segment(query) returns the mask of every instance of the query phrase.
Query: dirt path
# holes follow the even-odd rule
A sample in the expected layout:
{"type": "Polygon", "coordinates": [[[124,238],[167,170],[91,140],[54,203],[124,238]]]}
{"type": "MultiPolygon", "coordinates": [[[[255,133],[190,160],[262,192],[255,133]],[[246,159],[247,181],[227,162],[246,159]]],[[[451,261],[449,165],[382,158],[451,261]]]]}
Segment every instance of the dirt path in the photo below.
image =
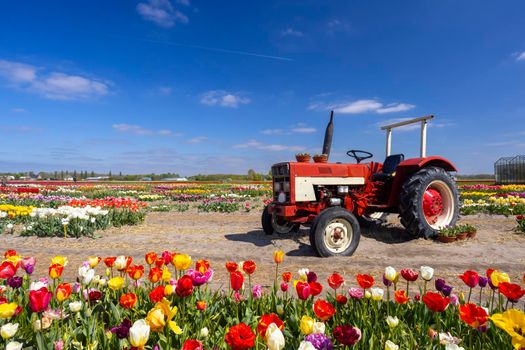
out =
{"type": "MultiPolygon", "coordinates": [[[[66,278],[74,278],[79,265],[88,255],[111,256],[124,254],[131,255],[139,263],[143,263],[144,252],[170,250],[189,253],[195,260],[199,258],[208,259],[216,269],[215,284],[227,282],[224,263],[229,260],[238,261],[253,259],[258,263],[258,269],[254,277],[255,281],[266,285],[271,282],[274,274],[273,251],[279,245],[286,253],[283,269],[294,272],[303,267],[316,271],[323,281],[333,271],[344,273],[350,280],[358,272],[369,272],[379,279],[385,266],[391,265],[398,269],[407,267],[418,268],[422,265],[429,265],[435,268],[438,276],[456,275],[467,269],[475,269],[481,273],[488,267],[504,270],[514,279],[521,279],[525,270],[525,235],[514,234],[514,219],[501,216],[488,216],[482,215],[463,217],[460,222],[472,224],[478,228],[478,239],[447,244],[421,239],[414,240],[407,236],[393,214],[389,223],[367,232],[363,232],[360,244],[354,256],[347,258],[317,258],[308,242],[308,232],[305,228],[298,233],[281,236],[267,236],[261,231],[259,213],[210,214],[191,211],[184,213],[150,213],[142,226],[115,228],[100,232],[102,237],[97,239],[83,238],[79,239],[41,238],[0,235],[0,249],[16,249],[22,256],[36,256],[38,261],[35,276],[46,276],[50,258],[55,255],[67,255],[71,264],[64,270],[66,278]]],[[[99,274],[104,271],[99,267],[99,274]]]]}

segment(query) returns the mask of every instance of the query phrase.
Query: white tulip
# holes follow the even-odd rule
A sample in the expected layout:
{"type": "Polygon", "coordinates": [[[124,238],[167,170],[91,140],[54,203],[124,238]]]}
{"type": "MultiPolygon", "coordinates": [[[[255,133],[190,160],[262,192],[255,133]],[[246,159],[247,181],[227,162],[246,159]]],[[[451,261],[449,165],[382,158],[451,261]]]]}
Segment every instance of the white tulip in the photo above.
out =
{"type": "Polygon", "coordinates": [[[299,346],[298,350],[316,350],[316,349],[312,343],[308,341],[302,341],[299,346]]]}
{"type": "Polygon", "coordinates": [[[387,340],[387,342],[385,344],[385,350],[398,350],[399,348],[399,346],[392,342],[393,341],[387,340]]]}
{"type": "Polygon", "coordinates": [[[389,327],[391,328],[395,328],[399,323],[399,318],[398,320],[397,316],[391,317],[393,316],[387,316],[386,321],[389,327]]]}
{"type": "Polygon", "coordinates": [[[29,289],[30,291],[34,291],[38,290],[42,288],[47,288],[48,286],[48,284],[42,281],[35,281],[37,282],[32,282],[29,289]]]}
{"type": "Polygon", "coordinates": [[[375,301],[379,301],[383,299],[384,292],[381,288],[377,288],[374,287],[370,288],[371,296],[371,298],[375,301]]]}
{"type": "Polygon", "coordinates": [[[84,266],[84,265],[79,268],[79,272],[78,273],[79,275],[82,279],[83,284],[87,285],[92,281],[95,276],[95,270],[90,268],[89,266],[84,266]]]}
{"type": "Polygon", "coordinates": [[[450,344],[446,344],[445,349],[446,350],[465,350],[464,348],[457,345],[458,344],[448,343],[450,344]]]}
{"type": "Polygon", "coordinates": [[[208,337],[209,333],[209,329],[206,327],[205,327],[200,330],[200,336],[204,338],[208,337]]]}
{"type": "Polygon", "coordinates": [[[9,224],[8,223],[6,227],[8,228],[6,229],[12,230],[14,226],[14,225],[10,223],[9,224]]]}
{"type": "Polygon", "coordinates": [[[268,346],[269,350],[279,350],[284,349],[285,345],[285,341],[284,336],[280,329],[279,328],[275,323],[271,323],[268,327],[266,331],[266,345],[268,346]]]}
{"type": "Polygon", "coordinates": [[[117,270],[122,270],[126,268],[127,266],[127,261],[125,256],[121,255],[116,258],[114,265],[117,270]]]}
{"type": "Polygon", "coordinates": [[[150,327],[143,318],[134,322],[133,326],[129,330],[129,338],[131,346],[139,347],[143,347],[147,342],[149,337],[150,331],[150,327]]]}
{"type": "Polygon", "coordinates": [[[421,266],[420,270],[421,274],[421,277],[426,281],[430,281],[433,277],[434,273],[434,269],[428,266],[421,266]]]}
{"type": "Polygon", "coordinates": [[[0,330],[0,333],[3,339],[8,339],[13,337],[16,333],[18,329],[19,324],[18,323],[12,324],[13,323],[8,323],[4,325],[3,325],[0,330]]]}
{"type": "Polygon", "coordinates": [[[298,270],[298,273],[301,279],[305,281],[307,280],[307,274],[309,273],[309,269],[305,268],[303,268],[298,270]]]}
{"type": "Polygon", "coordinates": [[[318,334],[324,334],[325,332],[325,324],[322,322],[314,322],[313,329],[313,333],[318,334]]]}
{"type": "Polygon", "coordinates": [[[385,268],[385,274],[384,272],[385,278],[389,281],[394,281],[397,275],[397,271],[391,266],[389,266],[385,268]]]}
{"type": "Polygon", "coordinates": [[[82,306],[82,302],[81,301],[78,301],[74,302],[70,302],[69,305],[69,309],[72,311],[70,312],[75,312],[75,313],[80,311],[82,306]]]}
{"type": "Polygon", "coordinates": [[[13,341],[7,344],[5,349],[8,350],[21,350],[23,344],[15,341],[13,341]]]}

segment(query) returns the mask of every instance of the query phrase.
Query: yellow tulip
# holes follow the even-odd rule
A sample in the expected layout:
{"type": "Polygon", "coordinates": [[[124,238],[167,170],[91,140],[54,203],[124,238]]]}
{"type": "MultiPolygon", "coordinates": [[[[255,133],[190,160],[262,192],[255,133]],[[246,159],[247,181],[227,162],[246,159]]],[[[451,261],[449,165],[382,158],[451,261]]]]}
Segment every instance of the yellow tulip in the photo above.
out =
{"type": "Polygon", "coordinates": [[[19,266],[18,265],[22,258],[20,255],[15,255],[8,257],[6,260],[10,262],[15,266],[19,266]]]}
{"type": "Polygon", "coordinates": [[[18,306],[16,303],[2,303],[4,304],[0,304],[0,318],[9,318],[13,316],[18,306]]]}
{"type": "Polygon", "coordinates": [[[182,329],[173,321],[169,321],[168,325],[171,330],[176,334],[182,334],[182,329]]]}
{"type": "Polygon", "coordinates": [[[520,349],[525,347],[525,315],[522,311],[515,309],[510,309],[502,313],[497,313],[492,315],[491,318],[495,325],[503,330],[509,334],[512,338],[512,343],[515,349],[520,349]]]}
{"type": "Polygon", "coordinates": [[[162,272],[162,276],[161,278],[163,282],[169,282],[171,278],[172,274],[171,273],[167,267],[164,267],[163,271],[162,272]]]}
{"type": "Polygon", "coordinates": [[[494,287],[498,287],[501,282],[510,282],[510,279],[508,274],[495,270],[495,272],[494,270],[490,276],[491,280],[491,281],[494,287]]]}
{"type": "Polygon", "coordinates": [[[113,290],[115,291],[119,290],[123,287],[125,282],[124,278],[118,276],[111,278],[108,282],[108,287],[113,290]]]}
{"type": "Polygon", "coordinates": [[[162,331],[165,325],[165,316],[162,311],[163,310],[156,308],[154,308],[148,312],[146,319],[147,324],[150,326],[151,331],[155,332],[159,332],[162,331]]]}
{"type": "Polygon", "coordinates": [[[54,256],[51,261],[51,265],[55,264],[59,264],[65,267],[67,265],[68,261],[67,257],[63,256],[54,256]]]}
{"type": "Polygon", "coordinates": [[[173,257],[172,262],[177,270],[184,270],[188,269],[191,265],[192,264],[192,260],[190,256],[186,254],[177,254],[173,257]]]}
{"type": "Polygon", "coordinates": [[[313,333],[314,323],[315,323],[314,319],[310,317],[305,315],[306,316],[302,316],[300,323],[300,327],[301,333],[305,334],[303,335],[308,335],[312,333],[313,333]]]}
{"type": "Polygon", "coordinates": [[[274,260],[275,263],[278,264],[282,263],[284,256],[284,250],[283,252],[280,248],[279,250],[275,250],[273,254],[274,260]]]}
{"type": "Polygon", "coordinates": [[[169,284],[165,286],[164,290],[164,294],[165,296],[169,296],[173,294],[174,291],[174,287],[171,285],[169,284]]]}
{"type": "Polygon", "coordinates": [[[88,262],[91,268],[95,268],[98,264],[100,260],[101,259],[97,256],[91,256],[89,257],[88,258],[88,262]]]}

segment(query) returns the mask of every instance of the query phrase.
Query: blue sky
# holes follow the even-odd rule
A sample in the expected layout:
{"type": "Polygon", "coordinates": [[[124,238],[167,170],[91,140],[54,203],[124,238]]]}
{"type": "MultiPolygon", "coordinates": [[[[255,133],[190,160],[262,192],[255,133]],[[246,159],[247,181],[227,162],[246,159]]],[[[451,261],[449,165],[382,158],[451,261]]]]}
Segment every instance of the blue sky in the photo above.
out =
{"type": "MultiPolygon", "coordinates": [[[[435,114],[428,135],[428,154],[450,157],[462,173],[492,172],[496,158],[525,153],[525,3],[521,1],[280,1],[118,0],[81,2],[61,1],[18,1],[4,4],[0,19],[0,171],[51,170],[70,169],[135,173],[171,171],[185,175],[221,172],[246,173],[250,168],[266,172],[272,163],[289,160],[299,151],[320,152],[330,108],[336,110],[332,161],[346,161],[345,151],[352,148],[373,151],[378,162],[384,159],[384,134],[378,126],[403,118],[435,114]]],[[[393,132],[393,151],[417,156],[419,131],[409,128],[393,132]]]]}

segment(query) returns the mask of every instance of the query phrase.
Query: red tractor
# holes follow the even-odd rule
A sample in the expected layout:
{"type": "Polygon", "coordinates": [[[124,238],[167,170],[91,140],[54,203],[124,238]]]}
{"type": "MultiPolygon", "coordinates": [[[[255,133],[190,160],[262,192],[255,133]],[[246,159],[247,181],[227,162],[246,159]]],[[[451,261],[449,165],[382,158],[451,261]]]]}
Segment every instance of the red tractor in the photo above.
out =
{"type": "MultiPolygon", "coordinates": [[[[401,223],[412,236],[429,238],[435,237],[440,228],[455,225],[459,215],[459,197],[454,178],[449,173],[458,171],[454,165],[445,158],[437,156],[426,156],[426,132],[427,122],[434,116],[427,116],[382,127],[387,133],[386,158],[383,163],[362,161],[373,157],[370,152],[355,150],[348,151],[347,155],[355,159],[355,164],[287,162],[272,165],[273,185],[273,202],[265,207],[262,216],[262,226],[266,234],[283,234],[299,230],[300,225],[310,226],[310,244],[321,257],[352,255],[358,246],[360,238],[360,226],[374,222],[374,218],[389,213],[398,213],[401,223]],[[413,123],[421,123],[421,156],[417,158],[405,159],[403,154],[391,154],[391,129],[413,123]]],[[[329,155],[333,131],[333,111],[326,130],[323,148],[323,153],[329,155]]]]}

